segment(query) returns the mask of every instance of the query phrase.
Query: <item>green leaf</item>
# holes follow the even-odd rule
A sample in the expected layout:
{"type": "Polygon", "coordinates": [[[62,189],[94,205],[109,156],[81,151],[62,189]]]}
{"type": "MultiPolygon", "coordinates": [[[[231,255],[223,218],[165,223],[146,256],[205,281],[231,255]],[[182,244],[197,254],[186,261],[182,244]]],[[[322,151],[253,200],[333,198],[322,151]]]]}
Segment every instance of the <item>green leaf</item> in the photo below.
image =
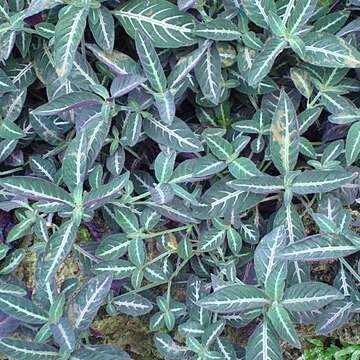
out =
{"type": "Polygon", "coordinates": [[[204,332],[201,339],[203,344],[208,347],[213,343],[214,343],[216,339],[220,336],[224,329],[226,324],[225,320],[218,320],[207,327],[204,332]]]}
{"type": "Polygon", "coordinates": [[[127,75],[116,76],[111,85],[110,91],[111,95],[111,99],[121,97],[134,89],[147,80],[146,79],[146,78],[140,75],[136,74],[125,74],[127,75]]]}
{"type": "Polygon", "coordinates": [[[96,251],[96,256],[102,259],[107,260],[111,260],[116,258],[120,258],[122,256],[127,252],[128,246],[132,240],[127,238],[121,234],[108,235],[102,242],[101,242],[96,251]]]}
{"type": "Polygon", "coordinates": [[[203,56],[209,45],[205,44],[197,49],[181,57],[175,65],[172,70],[168,78],[168,83],[170,88],[175,88],[180,85],[187,76],[201,60],[203,56]]]}
{"type": "Polygon", "coordinates": [[[249,19],[257,25],[264,28],[268,28],[268,17],[270,12],[276,13],[276,6],[274,0],[243,0],[242,3],[245,13],[249,19]]]}
{"type": "Polygon", "coordinates": [[[161,120],[166,124],[170,124],[173,122],[175,115],[176,109],[174,96],[170,90],[169,90],[162,94],[155,94],[155,101],[158,112],[161,120]]]}
{"type": "Polygon", "coordinates": [[[317,325],[315,329],[316,333],[325,335],[334,331],[348,323],[352,317],[351,308],[352,310],[353,305],[352,301],[348,301],[344,300],[337,300],[328,305],[324,311],[322,312],[317,321],[317,325]]]}
{"type": "Polygon", "coordinates": [[[194,19],[188,14],[179,10],[176,6],[165,0],[133,0],[126,3],[119,9],[112,13],[117,17],[128,34],[134,39],[136,30],[141,29],[151,38],[154,46],[162,48],[175,48],[192,45],[197,42],[192,35],[192,29],[194,25],[194,19]]]}
{"type": "Polygon", "coordinates": [[[9,338],[2,338],[0,341],[0,352],[4,354],[19,360],[47,360],[51,359],[58,360],[60,355],[58,351],[55,347],[45,344],[15,339],[9,338]]]}
{"type": "Polygon", "coordinates": [[[208,231],[203,234],[198,244],[198,251],[203,252],[213,251],[214,250],[224,242],[226,230],[220,230],[214,229],[209,231],[208,231]]]}
{"type": "Polygon", "coordinates": [[[127,293],[114,298],[113,303],[120,312],[128,315],[135,316],[140,316],[148,313],[152,310],[153,306],[150,301],[143,297],[137,294],[131,294],[127,293]]]}
{"type": "Polygon", "coordinates": [[[134,146],[139,140],[141,133],[142,122],[142,118],[141,114],[136,113],[132,113],[127,117],[126,118],[126,122],[124,123],[121,140],[124,146],[134,146]]]}
{"type": "Polygon", "coordinates": [[[6,139],[11,139],[16,140],[22,138],[24,135],[23,130],[12,121],[9,119],[5,118],[3,122],[1,123],[0,128],[0,137],[6,139]]]}
{"type": "Polygon", "coordinates": [[[127,172],[117,177],[106,184],[102,185],[86,194],[83,199],[83,208],[94,209],[98,208],[102,206],[107,202],[112,200],[119,196],[121,191],[127,183],[129,179],[129,173],[127,172]]]}
{"type": "Polygon", "coordinates": [[[284,297],[282,303],[285,308],[291,311],[310,311],[318,309],[323,307],[335,300],[342,299],[343,295],[337,290],[333,287],[323,283],[313,281],[311,282],[305,282],[293,285],[285,291],[284,297]]]}
{"type": "Polygon", "coordinates": [[[9,294],[0,293],[0,300],[1,310],[5,313],[19,320],[27,323],[36,324],[43,324],[49,320],[48,315],[41,309],[33,304],[30,300],[13,295],[9,294]]]}
{"type": "Polygon", "coordinates": [[[242,239],[240,234],[239,233],[239,232],[232,228],[231,228],[226,231],[227,243],[229,247],[233,254],[239,254],[242,247],[242,239]]]}
{"type": "Polygon", "coordinates": [[[163,151],[156,158],[154,164],[154,166],[156,178],[159,182],[168,182],[173,172],[175,161],[176,156],[176,152],[174,151],[167,152],[163,151]]]}
{"type": "Polygon", "coordinates": [[[73,192],[76,187],[83,184],[86,175],[87,165],[87,139],[85,131],[79,131],[76,136],[70,143],[67,148],[64,155],[62,169],[63,178],[65,182],[69,189],[73,192]]]}
{"type": "Polygon", "coordinates": [[[58,269],[70,251],[74,242],[76,238],[77,232],[77,226],[74,220],[67,221],[69,222],[64,222],[54,234],[50,238],[46,246],[42,264],[41,269],[41,276],[44,282],[48,281],[54,277],[58,269]]]}
{"type": "Polygon", "coordinates": [[[72,205],[72,198],[66,191],[52,183],[45,180],[31,177],[23,176],[13,176],[0,180],[0,185],[6,190],[13,194],[20,195],[33,200],[42,200],[70,205],[72,205]]]}
{"type": "Polygon", "coordinates": [[[98,46],[108,53],[111,53],[113,50],[115,39],[115,26],[113,17],[109,9],[102,5],[99,9],[91,9],[89,15],[89,21],[90,29],[98,46]]]}
{"type": "Polygon", "coordinates": [[[29,164],[31,169],[37,177],[41,177],[51,182],[54,182],[54,177],[56,173],[56,169],[53,163],[47,159],[42,158],[44,157],[38,156],[32,156],[30,159],[29,164]]]}
{"type": "Polygon", "coordinates": [[[346,140],[345,155],[347,163],[348,166],[352,164],[358,158],[360,151],[360,121],[351,125],[351,126],[347,134],[346,140]]]}
{"type": "Polygon", "coordinates": [[[61,350],[65,351],[66,352],[71,352],[75,349],[76,341],[75,337],[75,333],[71,325],[67,319],[63,318],[61,318],[59,322],[56,324],[52,324],[51,327],[51,331],[53,335],[55,340],[60,346],[61,350]]]}
{"type": "Polygon", "coordinates": [[[0,93],[2,94],[13,91],[16,91],[16,88],[11,80],[4,71],[0,69],[0,93]]]}
{"type": "Polygon", "coordinates": [[[305,194],[320,193],[329,192],[350,183],[358,175],[343,171],[330,171],[312,170],[310,171],[305,171],[297,175],[291,186],[292,191],[297,194],[305,194]]]}
{"type": "Polygon", "coordinates": [[[139,56],[141,64],[144,70],[146,77],[155,91],[159,93],[164,93],[167,86],[167,82],[166,77],[158,56],[153,45],[150,37],[143,32],[137,31],[135,35],[135,41],[137,52],[139,56]]]}
{"type": "Polygon", "coordinates": [[[289,315],[286,311],[281,304],[273,304],[268,311],[267,314],[274,328],[284,341],[295,347],[300,349],[301,347],[300,341],[295,328],[293,325],[289,315]]]}
{"type": "Polygon", "coordinates": [[[351,45],[341,38],[325,33],[311,33],[306,35],[303,39],[305,43],[306,52],[304,60],[314,65],[318,65],[322,67],[354,68],[360,67],[360,53],[351,45]]]}
{"type": "Polygon", "coordinates": [[[261,171],[259,171],[253,161],[247,158],[243,157],[239,157],[230,163],[228,167],[231,174],[237,179],[246,179],[251,177],[256,176],[262,175],[261,171]]]}
{"type": "Polygon", "coordinates": [[[102,99],[98,96],[92,93],[83,91],[82,92],[72,92],[59,97],[39,107],[32,111],[32,115],[46,116],[64,113],[74,109],[89,105],[100,104],[102,103],[102,99]]]}
{"type": "Polygon", "coordinates": [[[204,56],[203,61],[199,62],[195,67],[195,74],[200,86],[202,92],[204,97],[216,105],[219,103],[221,91],[221,83],[222,79],[221,72],[221,66],[219,53],[214,45],[207,48],[204,56]]]}
{"type": "Polygon", "coordinates": [[[124,260],[113,259],[115,260],[111,260],[100,262],[102,263],[97,264],[92,268],[92,272],[96,274],[107,274],[112,273],[114,277],[115,280],[123,279],[130,276],[132,273],[136,268],[137,267],[128,261],[124,260]]]}
{"type": "Polygon", "coordinates": [[[270,300],[264,291],[253,286],[247,285],[232,285],[221,288],[213,293],[203,298],[198,302],[199,306],[203,307],[217,313],[222,313],[235,312],[241,310],[241,311],[249,309],[260,308],[270,303],[270,300]]]}
{"type": "Polygon", "coordinates": [[[205,38],[217,41],[228,41],[240,39],[241,33],[233,23],[229,20],[225,21],[220,18],[213,20],[197,25],[194,30],[194,34],[205,38]]]}
{"type": "Polygon", "coordinates": [[[272,277],[273,273],[279,273],[282,267],[282,260],[277,256],[278,252],[285,247],[286,243],[286,234],[284,226],[279,226],[263,237],[257,246],[254,253],[254,257],[255,269],[258,281],[260,282],[267,291],[273,293],[269,289],[273,288],[272,277]]]}
{"type": "Polygon", "coordinates": [[[61,9],[59,16],[59,20],[56,25],[55,30],[55,52],[54,57],[56,72],[60,78],[66,78],[72,69],[74,57],[86,26],[86,22],[88,13],[88,10],[70,5],[72,6],[67,6],[61,9]]]}
{"type": "Polygon", "coordinates": [[[91,278],[68,304],[67,311],[69,319],[74,328],[78,334],[82,334],[92,323],[96,315],[98,310],[108,295],[112,281],[112,276],[108,274],[104,274],[91,278]]]}
{"type": "Polygon", "coordinates": [[[126,234],[131,234],[138,233],[139,231],[139,223],[137,217],[134,213],[131,208],[125,207],[116,207],[115,212],[114,210],[116,224],[117,223],[119,225],[126,234]]]}
{"type": "Polygon", "coordinates": [[[300,68],[291,68],[290,71],[290,76],[295,86],[299,91],[299,92],[307,98],[308,98],[312,95],[313,87],[312,87],[310,74],[305,70],[300,68]]]}
{"type": "Polygon", "coordinates": [[[193,172],[193,176],[201,178],[202,177],[217,174],[224,170],[227,166],[225,162],[217,159],[216,157],[211,154],[208,154],[203,157],[198,159],[195,165],[193,172]]]}
{"type": "Polygon", "coordinates": [[[26,290],[25,290],[19,286],[13,284],[7,283],[4,283],[0,284],[0,293],[5,294],[13,295],[14,296],[23,297],[27,295],[27,294],[26,290]]]}
{"type": "Polygon", "coordinates": [[[279,177],[272,176],[266,175],[261,176],[255,176],[245,179],[234,180],[227,183],[230,187],[240,191],[247,191],[252,192],[258,194],[264,194],[278,192],[284,188],[283,180],[279,177]]]}
{"type": "Polygon", "coordinates": [[[320,108],[309,108],[302,112],[298,117],[299,127],[299,131],[301,135],[308,130],[311,125],[317,120],[323,110],[320,108]]]}
{"type": "Polygon", "coordinates": [[[282,52],[286,45],[286,41],[276,38],[272,38],[266,42],[262,50],[255,58],[252,65],[250,70],[247,74],[247,80],[250,86],[258,84],[270,71],[278,55],[282,52]]]}
{"type": "Polygon", "coordinates": [[[128,256],[130,261],[135,265],[139,266],[143,265],[146,259],[146,249],[143,241],[140,237],[136,239],[133,239],[130,243],[128,247],[128,256]]]}
{"type": "Polygon", "coordinates": [[[280,343],[274,330],[267,320],[265,318],[256,328],[249,340],[246,350],[246,360],[282,360],[282,349],[280,343]]]}
{"type": "Polygon", "coordinates": [[[144,121],[143,125],[145,133],[151,138],[161,144],[170,147],[170,148],[180,152],[193,152],[202,151],[203,149],[201,142],[197,139],[186,123],[179,119],[180,118],[175,117],[172,124],[164,124],[156,119],[151,117],[144,121]]]}
{"type": "Polygon", "coordinates": [[[299,150],[299,128],[295,109],[289,96],[282,90],[278,103],[278,104],[273,116],[271,127],[271,137],[270,148],[273,162],[281,174],[285,174],[293,170],[297,162],[299,150]]]}
{"type": "Polygon", "coordinates": [[[233,149],[232,145],[226,140],[216,135],[204,135],[204,138],[207,144],[212,152],[218,159],[223,160],[227,160],[232,154],[234,150],[233,149]]]}
{"type": "Polygon", "coordinates": [[[150,264],[144,268],[144,275],[147,280],[154,283],[162,283],[166,281],[167,281],[167,277],[161,267],[153,264],[150,264]]]}
{"type": "Polygon", "coordinates": [[[291,34],[299,32],[311,17],[315,10],[317,4],[317,0],[297,0],[294,8],[291,12],[291,14],[287,22],[287,28],[291,34]]]}
{"type": "Polygon", "coordinates": [[[334,259],[352,254],[357,251],[357,247],[354,245],[342,235],[334,234],[333,235],[328,234],[324,235],[314,235],[297,242],[290,244],[280,251],[278,252],[277,257],[288,260],[315,261],[322,259],[334,259]]]}
{"type": "Polygon", "coordinates": [[[117,75],[136,74],[140,74],[141,70],[139,65],[129,56],[125,54],[115,50],[110,54],[103,51],[97,46],[93,44],[87,44],[86,46],[94,55],[99,61],[107,66],[110,70],[112,72],[117,75]]]}

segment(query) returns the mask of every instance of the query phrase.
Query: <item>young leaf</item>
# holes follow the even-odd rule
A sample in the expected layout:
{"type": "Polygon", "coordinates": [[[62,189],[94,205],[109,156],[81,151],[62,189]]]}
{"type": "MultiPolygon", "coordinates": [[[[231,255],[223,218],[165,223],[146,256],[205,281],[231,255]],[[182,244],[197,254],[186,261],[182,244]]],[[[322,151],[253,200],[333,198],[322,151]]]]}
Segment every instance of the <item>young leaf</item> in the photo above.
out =
{"type": "Polygon", "coordinates": [[[271,138],[270,147],[273,163],[282,174],[285,174],[293,170],[297,162],[299,150],[299,128],[295,109],[291,100],[283,90],[280,94],[279,101],[272,120],[271,129],[271,138]]]}

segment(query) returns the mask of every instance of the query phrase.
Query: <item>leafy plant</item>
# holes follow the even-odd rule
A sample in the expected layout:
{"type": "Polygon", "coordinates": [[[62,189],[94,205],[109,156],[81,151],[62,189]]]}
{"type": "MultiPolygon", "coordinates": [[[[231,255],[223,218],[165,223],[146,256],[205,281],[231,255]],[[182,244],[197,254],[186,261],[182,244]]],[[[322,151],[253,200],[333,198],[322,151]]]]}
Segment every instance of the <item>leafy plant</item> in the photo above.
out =
{"type": "Polygon", "coordinates": [[[316,339],[309,339],[308,341],[314,346],[304,351],[306,352],[298,359],[300,360],[323,359],[347,359],[354,360],[359,358],[360,352],[359,345],[353,345],[345,343],[337,344],[332,342],[329,346],[325,346],[322,340],[316,339]]]}
{"type": "MultiPolygon", "coordinates": [[[[98,345],[91,336],[95,317],[123,314],[138,316],[149,314],[149,328],[154,334],[154,344],[162,357],[172,359],[282,359],[282,341],[301,349],[301,342],[296,330],[296,323],[314,323],[318,334],[329,334],[355,317],[360,310],[357,263],[360,246],[358,231],[360,140],[359,80],[360,56],[356,36],[359,30],[358,0],[332,2],[312,0],[178,0],[176,4],[169,0],[0,0],[0,208],[5,224],[0,221],[0,353],[15,359],[130,359],[132,355],[111,345],[98,345]],[[244,349],[228,339],[227,328],[244,328],[255,319],[256,327],[244,349]],[[330,262],[338,274],[328,282],[314,281],[309,262],[330,262]],[[28,256],[37,257],[30,287],[18,274],[28,256]],[[60,271],[71,259],[79,265],[82,276],[64,278],[60,271]],[[90,241],[82,241],[79,233],[87,226],[93,235],[90,241]]],[[[344,357],[351,353],[348,347],[339,351],[344,357]]],[[[353,359],[358,357],[358,350],[351,349],[353,359]]]]}

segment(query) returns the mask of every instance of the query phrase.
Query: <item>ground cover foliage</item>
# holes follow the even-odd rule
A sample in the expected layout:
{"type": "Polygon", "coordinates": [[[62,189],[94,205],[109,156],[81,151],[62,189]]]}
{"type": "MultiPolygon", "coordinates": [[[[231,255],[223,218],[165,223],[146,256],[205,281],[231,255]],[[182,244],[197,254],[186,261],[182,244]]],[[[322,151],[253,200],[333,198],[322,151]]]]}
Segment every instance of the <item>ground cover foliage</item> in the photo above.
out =
{"type": "Polygon", "coordinates": [[[178,0],[132,0],[128,1],[74,0],[0,0],[0,175],[1,240],[0,249],[0,353],[14,359],[130,359],[132,355],[113,346],[93,343],[94,330],[91,326],[99,311],[114,315],[146,316],[158,352],[167,359],[282,359],[282,344],[301,347],[296,330],[297,323],[314,324],[318,334],[329,334],[355,317],[360,310],[359,276],[356,268],[360,239],[356,231],[359,194],[360,112],[358,107],[360,55],[356,36],[360,29],[359,2],[300,0],[178,0]],[[331,261],[338,274],[330,282],[312,281],[310,263],[331,261]],[[243,328],[251,323],[256,325],[245,350],[225,337],[228,328],[243,328]],[[36,254],[32,288],[15,275],[28,253],[36,254]],[[81,277],[58,276],[69,258],[80,264],[81,277]],[[92,235],[90,241],[83,241],[78,233],[87,227],[92,235]]]}

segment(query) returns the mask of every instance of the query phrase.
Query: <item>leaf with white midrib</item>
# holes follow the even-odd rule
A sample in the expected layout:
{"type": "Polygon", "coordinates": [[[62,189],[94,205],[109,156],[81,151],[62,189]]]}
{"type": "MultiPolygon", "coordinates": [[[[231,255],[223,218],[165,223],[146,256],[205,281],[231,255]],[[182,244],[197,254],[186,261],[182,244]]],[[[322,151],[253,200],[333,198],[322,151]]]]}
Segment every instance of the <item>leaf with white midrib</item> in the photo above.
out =
{"type": "Polygon", "coordinates": [[[66,78],[72,68],[76,51],[86,26],[86,22],[88,11],[84,8],[79,8],[71,5],[71,6],[62,9],[63,13],[56,25],[55,30],[55,61],[57,74],[62,78],[66,78]]]}
{"type": "Polygon", "coordinates": [[[164,0],[134,0],[126,2],[120,9],[113,11],[113,13],[119,20],[129,35],[134,38],[136,30],[141,29],[151,38],[155,47],[168,48],[174,48],[192,45],[196,43],[196,39],[192,36],[192,29],[194,25],[194,19],[188,14],[179,10],[176,6],[169,2],[164,0]]]}
{"type": "Polygon", "coordinates": [[[40,343],[26,341],[12,338],[2,338],[0,341],[0,351],[4,354],[8,355],[15,358],[19,360],[42,360],[51,359],[58,360],[60,355],[57,349],[49,345],[40,343]]]}

